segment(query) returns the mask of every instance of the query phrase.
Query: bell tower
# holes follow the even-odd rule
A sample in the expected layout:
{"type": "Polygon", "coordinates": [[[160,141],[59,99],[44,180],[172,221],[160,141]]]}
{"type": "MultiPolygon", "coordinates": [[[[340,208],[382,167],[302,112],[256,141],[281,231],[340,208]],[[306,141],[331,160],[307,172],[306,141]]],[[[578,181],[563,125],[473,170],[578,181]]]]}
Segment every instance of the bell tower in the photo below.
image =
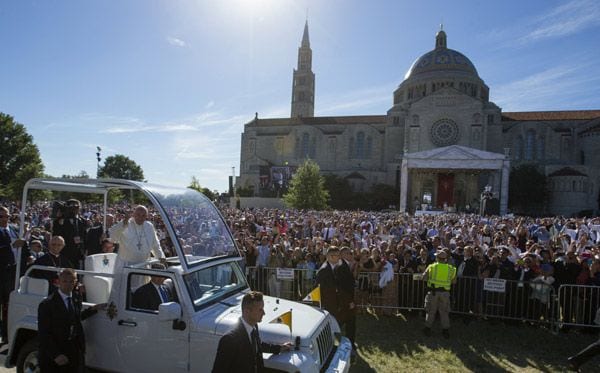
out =
{"type": "Polygon", "coordinates": [[[291,106],[291,117],[314,117],[315,76],[312,70],[312,51],[310,47],[308,25],[308,21],[306,21],[303,35],[301,45],[298,50],[298,59],[297,68],[293,72],[293,82],[291,106]]]}

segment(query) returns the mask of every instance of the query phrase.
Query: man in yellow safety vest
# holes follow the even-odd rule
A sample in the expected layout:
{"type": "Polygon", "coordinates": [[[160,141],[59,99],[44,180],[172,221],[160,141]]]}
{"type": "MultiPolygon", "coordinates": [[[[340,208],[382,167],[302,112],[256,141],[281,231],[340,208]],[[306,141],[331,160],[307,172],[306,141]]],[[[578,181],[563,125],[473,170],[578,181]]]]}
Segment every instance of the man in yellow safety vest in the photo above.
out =
{"type": "Polygon", "coordinates": [[[447,263],[449,253],[443,250],[439,250],[436,254],[436,262],[428,266],[423,274],[423,280],[427,282],[428,291],[425,298],[426,326],[423,331],[426,336],[431,335],[431,328],[435,320],[437,312],[439,312],[443,335],[445,338],[449,338],[449,333],[450,291],[452,284],[456,282],[456,275],[457,271],[455,267],[447,263]]]}

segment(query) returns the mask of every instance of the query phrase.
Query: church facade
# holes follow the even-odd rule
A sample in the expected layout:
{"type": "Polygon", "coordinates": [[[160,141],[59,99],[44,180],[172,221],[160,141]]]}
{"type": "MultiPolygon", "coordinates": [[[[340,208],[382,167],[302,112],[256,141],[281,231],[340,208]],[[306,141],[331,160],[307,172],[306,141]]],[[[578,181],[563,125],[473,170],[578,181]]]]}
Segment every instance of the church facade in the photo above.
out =
{"type": "Polygon", "coordinates": [[[489,99],[489,88],[481,78],[472,62],[460,52],[447,47],[447,35],[442,29],[436,35],[434,49],[418,58],[409,69],[403,81],[391,95],[392,105],[385,115],[314,117],[315,83],[307,23],[298,53],[298,65],[293,74],[291,113],[289,118],[258,119],[258,115],[244,126],[241,144],[240,174],[235,187],[253,188],[255,195],[281,195],[295,170],[307,157],[317,162],[323,173],[334,174],[347,179],[355,190],[368,190],[373,184],[382,183],[394,186],[399,190],[399,205],[401,212],[429,207],[454,211],[463,211],[478,206],[483,189],[487,186],[499,201],[499,213],[507,213],[510,168],[523,164],[534,164],[548,177],[549,193],[546,211],[556,214],[569,215],[585,210],[598,210],[600,201],[600,110],[531,112],[504,112],[489,99]]]}

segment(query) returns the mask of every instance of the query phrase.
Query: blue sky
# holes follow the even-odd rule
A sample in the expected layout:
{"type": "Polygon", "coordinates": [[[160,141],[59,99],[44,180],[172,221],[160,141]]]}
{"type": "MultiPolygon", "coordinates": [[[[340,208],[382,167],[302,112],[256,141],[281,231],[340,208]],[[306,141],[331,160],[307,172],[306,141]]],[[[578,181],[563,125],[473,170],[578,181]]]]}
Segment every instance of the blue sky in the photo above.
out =
{"type": "Polygon", "coordinates": [[[96,170],[96,145],[102,148],[102,157],[123,153],[141,165],[150,182],[185,186],[195,175],[203,186],[224,191],[233,166],[238,174],[242,125],[252,119],[257,111],[260,118],[289,117],[292,75],[307,13],[316,82],[315,116],[383,114],[391,107],[393,92],[414,60],[434,47],[434,37],[442,21],[448,36],[448,45],[469,57],[490,89],[490,98],[505,111],[600,109],[600,0],[461,1],[255,0],[137,0],[123,1],[91,0],[52,1],[0,0],[0,45],[4,55],[0,64],[0,110],[25,125],[40,150],[48,175],[76,174],[83,170],[94,177],[96,170]]]}

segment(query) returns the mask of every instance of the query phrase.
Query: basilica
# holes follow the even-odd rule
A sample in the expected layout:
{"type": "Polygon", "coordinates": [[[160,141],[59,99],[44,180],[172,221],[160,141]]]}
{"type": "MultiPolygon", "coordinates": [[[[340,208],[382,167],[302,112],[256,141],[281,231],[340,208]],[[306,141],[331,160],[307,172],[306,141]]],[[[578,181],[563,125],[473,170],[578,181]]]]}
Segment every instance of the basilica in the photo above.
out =
{"type": "Polygon", "coordinates": [[[416,59],[395,91],[390,93],[391,103],[387,113],[378,115],[314,117],[315,75],[312,70],[312,53],[307,22],[298,52],[297,68],[293,72],[291,114],[289,118],[255,118],[244,126],[241,144],[240,174],[235,187],[251,188],[257,197],[285,189],[296,168],[309,158],[318,163],[322,173],[334,174],[347,179],[356,191],[367,190],[374,184],[382,183],[394,186],[399,192],[399,207],[400,211],[431,210],[462,211],[479,204],[482,192],[485,187],[499,203],[498,212],[504,214],[508,212],[509,179],[511,168],[524,164],[533,164],[547,176],[549,193],[546,211],[553,214],[570,215],[587,210],[598,211],[600,201],[600,110],[527,112],[505,112],[488,98],[490,90],[469,58],[447,46],[447,35],[442,29],[436,34],[434,48],[416,59]]]}

